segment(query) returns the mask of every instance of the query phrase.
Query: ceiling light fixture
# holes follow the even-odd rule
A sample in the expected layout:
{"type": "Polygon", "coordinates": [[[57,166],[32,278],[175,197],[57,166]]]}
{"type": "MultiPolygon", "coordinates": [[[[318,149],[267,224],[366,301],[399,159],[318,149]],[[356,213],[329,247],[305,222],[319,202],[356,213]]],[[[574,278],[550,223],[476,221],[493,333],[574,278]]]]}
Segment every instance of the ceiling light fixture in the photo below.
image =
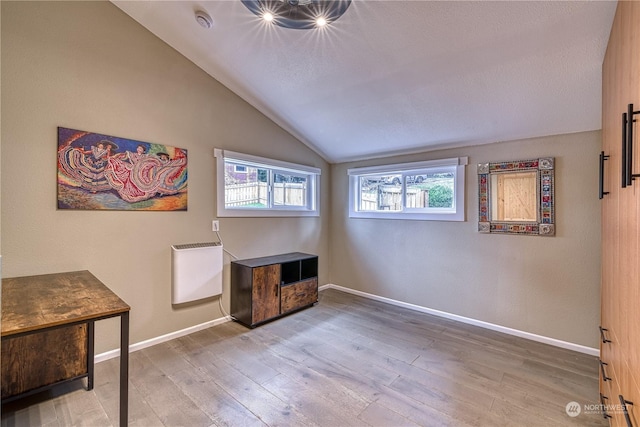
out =
{"type": "Polygon", "coordinates": [[[343,15],[351,4],[351,0],[244,0],[240,0],[250,11],[264,20],[284,28],[303,29],[311,29],[325,26],[332,23],[343,15]]]}
{"type": "Polygon", "coordinates": [[[274,15],[270,12],[264,12],[262,15],[262,19],[267,22],[272,22],[274,19],[274,15]]]}

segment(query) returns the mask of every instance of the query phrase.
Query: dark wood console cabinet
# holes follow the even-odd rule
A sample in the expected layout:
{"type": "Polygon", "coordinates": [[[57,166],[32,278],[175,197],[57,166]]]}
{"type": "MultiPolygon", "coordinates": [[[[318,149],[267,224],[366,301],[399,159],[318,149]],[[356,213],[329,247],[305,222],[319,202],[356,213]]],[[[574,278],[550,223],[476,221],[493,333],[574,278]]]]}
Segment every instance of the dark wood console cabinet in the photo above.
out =
{"type": "Polygon", "coordinates": [[[318,256],[297,252],[285,254],[251,259],[239,260],[231,262],[231,316],[240,323],[251,328],[284,315],[315,304],[318,299],[318,256]]]}

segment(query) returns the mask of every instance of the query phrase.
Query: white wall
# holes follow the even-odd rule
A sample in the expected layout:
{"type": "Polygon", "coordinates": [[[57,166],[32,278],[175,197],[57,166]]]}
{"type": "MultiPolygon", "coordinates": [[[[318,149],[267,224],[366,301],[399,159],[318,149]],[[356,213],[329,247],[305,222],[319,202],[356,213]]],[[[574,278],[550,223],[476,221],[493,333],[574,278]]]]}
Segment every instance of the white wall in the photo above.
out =
{"type": "Polygon", "coordinates": [[[598,347],[600,268],[600,208],[597,193],[598,154],[601,146],[601,133],[597,131],[439,151],[413,155],[332,165],[331,268],[331,283],[365,292],[523,331],[594,348],[598,347]],[[469,156],[466,181],[466,222],[449,222],[355,219],[348,218],[348,188],[347,169],[353,167],[454,157],[469,156]],[[481,234],[477,232],[478,210],[477,163],[527,159],[540,157],[556,157],[556,181],[555,194],[557,231],[554,237],[481,234]]]}
{"type": "MultiPolygon", "coordinates": [[[[221,317],[217,299],[177,308],[171,306],[171,244],[216,241],[210,221],[216,217],[214,147],[323,168],[321,204],[328,207],[329,167],[324,160],[108,2],[1,2],[2,155],[1,172],[2,208],[1,213],[3,276],[8,277],[88,269],[131,306],[131,343],[135,343],[221,317]],[[57,126],[61,126],[184,148],[188,150],[188,212],[78,211],[56,210],[57,126]]],[[[323,218],[220,219],[220,227],[226,248],[241,258],[295,251],[311,252],[320,255],[320,283],[328,281],[328,215],[323,218]]],[[[118,347],[118,320],[97,323],[96,350],[101,352],[118,347]]],[[[229,310],[228,293],[222,301],[229,310]]],[[[226,272],[225,289],[230,281],[226,272]]]]}

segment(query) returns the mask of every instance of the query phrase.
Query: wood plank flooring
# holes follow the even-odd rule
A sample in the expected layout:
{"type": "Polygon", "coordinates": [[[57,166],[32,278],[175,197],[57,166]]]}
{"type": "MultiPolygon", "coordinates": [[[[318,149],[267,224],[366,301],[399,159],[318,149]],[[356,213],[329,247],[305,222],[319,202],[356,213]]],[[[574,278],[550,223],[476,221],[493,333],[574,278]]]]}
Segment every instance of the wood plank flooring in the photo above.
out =
{"type": "MultiPolygon", "coordinates": [[[[598,363],[594,357],[443,319],[333,290],[320,292],[320,303],[313,307],[252,330],[231,322],[135,352],[130,355],[130,397],[129,422],[131,426],[394,426],[605,426],[609,424],[599,415],[585,412],[570,418],[564,408],[573,400],[581,405],[598,403],[598,363]]],[[[26,426],[103,426],[118,425],[118,359],[96,364],[95,389],[87,392],[82,381],[67,385],[63,391],[49,392],[3,406],[1,427],[26,426]]]]}

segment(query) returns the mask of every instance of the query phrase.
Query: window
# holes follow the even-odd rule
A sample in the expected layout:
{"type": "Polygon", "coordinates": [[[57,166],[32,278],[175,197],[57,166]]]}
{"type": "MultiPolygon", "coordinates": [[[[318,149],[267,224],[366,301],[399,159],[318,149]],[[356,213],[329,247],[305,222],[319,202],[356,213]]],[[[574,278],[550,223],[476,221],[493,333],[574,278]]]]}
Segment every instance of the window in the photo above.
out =
{"type": "Polygon", "coordinates": [[[383,218],[400,219],[464,221],[464,195],[465,167],[469,158],[458,158],[419,162],[349,169],[350,218],[383,218]]]}
{"type": "Polygon", "coordinates": [[[319,183],[320,169],[312,167],[222,150],[215,149],[214,152],[217,159],[217,208],[219,217],[293,216],[319,216],[319,183]]]}

